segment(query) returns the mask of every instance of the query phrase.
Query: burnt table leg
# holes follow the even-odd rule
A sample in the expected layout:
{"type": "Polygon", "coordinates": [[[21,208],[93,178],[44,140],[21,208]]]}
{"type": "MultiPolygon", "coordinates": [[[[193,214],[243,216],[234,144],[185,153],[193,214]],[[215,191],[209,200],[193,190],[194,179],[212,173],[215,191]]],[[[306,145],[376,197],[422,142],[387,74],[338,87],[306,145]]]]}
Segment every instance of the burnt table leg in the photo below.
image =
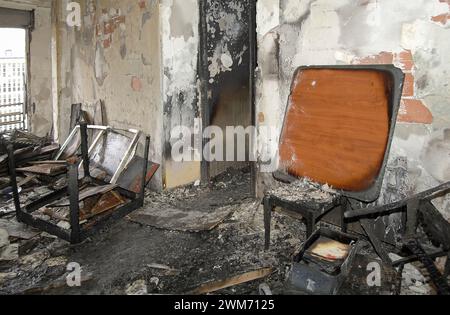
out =
{"type": "Polygon", "coordinates": [[[81,144],[81,148],[83,163],[84,174],[85,178],[90,178],[90,160],[89,156],[88,139],[88,130],[87,123],[81,123],[80,126],[81,144]]]}
{"type": "Polygon", "coordinates": [[[69,176],[68,181],[69,179],[68,187],[69,191],[70,207],[70,214],[71,236],[71,243],[76,244],[81,241],[80,236],[80,219],[79,198],[78,167],[78,163],[71,163],[69,166],[69,176]]]}
{"type": "Polygon", "coordinates": [[[444,277],[447,278],[450,276],[450,251],[448,254],[445,268],[444,277]]]}
{"type": "Polygon", "coordinates": [[[397,274],[396,294],[397,295],[401,295],[403,282],[403,274],[405,267],[405,265],[403,264],[399,266],[399,270],[397,274]]]}
{"type": "Polygon", "coordinates": [[[340,204],[341,202],[341,229],[343,233],[347,233],[348,229],[347,223],[346,221],[345,214],[346,212],[351,210],[350,204],[346,197],[342,197],[340,204]]]}
{"type": "Polygon", "coordinates": [[[307,232],[307,238],[310,238],[314,232],[315,230],[316,222],[316,218],[313,213],[309,213],[306,218],[307,232]]]}
{"type": "Polygon", "coordinates": [[[264,200],[264,212],[265,232],[265,250],[269,250],[270,246],[271,238],[271,223],[273,207],[270,201],[270,197],[265,197],[264,200]]]}
{"type": "Polygon", "coordinates": [[[11,144],[7,146],[8,153],[9,165],[9,169],[11,185],[13,192],[13,196],[16,213],[16,217],[18,222],[22,222],[22,214],[20,200],[20,196],[18,190],[17,177],[16,170],[16,166],[14,154],[14,148],[12,144],[11,144]]]}

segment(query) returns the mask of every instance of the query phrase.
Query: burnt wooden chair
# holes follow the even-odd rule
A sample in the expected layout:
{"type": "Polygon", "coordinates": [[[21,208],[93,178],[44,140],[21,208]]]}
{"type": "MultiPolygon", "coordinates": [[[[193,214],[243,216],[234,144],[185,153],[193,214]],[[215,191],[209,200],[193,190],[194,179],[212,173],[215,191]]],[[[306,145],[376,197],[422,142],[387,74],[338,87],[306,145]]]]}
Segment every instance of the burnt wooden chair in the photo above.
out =
{"type": "Polygon", "coordinates": [[[391,65],[377,66],[316,66],[299,68],[294,75],[289,102],[280,141],[280,169],[274,175],[278,187],[266,193],[264,199],[265,225],[266,238],[265,245],[266,249],[270,248],[271,220],[273,210],[278,207],[301,215],[306,221],[308,238],[314,231],[317,223],[330,211],[341,207],[341,222],[344,233],[346,229],[344,214],[352,200],[370,204],[379,198],[398,114],[403,87],[404,75],[401,70],[391,65]],[[328,187],[333,187],[335,193],[329,191],[328,187]]]}

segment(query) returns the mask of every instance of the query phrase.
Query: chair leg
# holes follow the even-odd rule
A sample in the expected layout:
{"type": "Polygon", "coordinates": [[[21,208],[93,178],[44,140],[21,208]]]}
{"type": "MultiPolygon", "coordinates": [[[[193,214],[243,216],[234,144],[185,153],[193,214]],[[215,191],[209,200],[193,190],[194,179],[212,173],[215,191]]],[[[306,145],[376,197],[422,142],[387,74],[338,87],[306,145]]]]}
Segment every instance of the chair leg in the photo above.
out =
{"type": "Polygon", "coordinates": [[[271,223],[273,207],[270,202],[270,198],[266,197],[264,199],[264,211],[265,231],[265,250],[269,250],[270,246],[271,238],[271,223]]]}
{"type": "Polygon", "coordinates": [[[348,226],[346,222],[345,215],[346,212],[350,209],[348,200],[344,197],[341,202],[341,224],[341,229],[343,233],[347,233],[348,231],[348,226]]]}
{"type": "Polygon", "coordinates": [[[314,215],[310,214],[311,215],[308,215],[306,219],[307,229],[307,237],[308,239],[312,236],[315,231],[316,221],[316,219],[314,215]]]}
{"type": "Polygon", "coordinates": [[[445,268],[444,277],[447,278],[450,276],[450,251],[448,254],[445,268]]]}

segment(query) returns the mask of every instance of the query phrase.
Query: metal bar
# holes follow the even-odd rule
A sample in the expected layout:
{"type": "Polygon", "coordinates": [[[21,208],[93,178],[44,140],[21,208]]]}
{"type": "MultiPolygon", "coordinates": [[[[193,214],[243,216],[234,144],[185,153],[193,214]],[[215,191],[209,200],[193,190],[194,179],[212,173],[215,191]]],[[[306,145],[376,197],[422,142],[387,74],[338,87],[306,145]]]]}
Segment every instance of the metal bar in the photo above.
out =
{"type": "Polygon", "coordinates": [[[62,198],[63,197],[67,196],[68,192],[68,188],[66,188],[52,193],[46,196],[45,196],[38,200],[25,206],[24,210],[26,214],[27,213],[32,213],[47,205],[48,205],[62,198]]]}
{"type": "Polygon", "coordinates": [[[375,232],[371,225],[371,221],[366,219],[364,219],[359,221],[374,248],[376,252],[382,260],[385,263],[391,266],[392,265],[392,261],[387,253],[382,246],[382,244],[377,237],[375,232]]]}
{"type": "Polygon", "coordinates": [[[23,213],[22,216],[22,221],[23,223],[40,230],[43,231],[60,238],[68,242],[71,242],[71,238],[68,231],[62,229],[53,224],[35,217],[27,213],[23,213]]]}
{"type": "Polygon", "coordinates": [[[144,155],[144,163],[143,170],[142,183],[141,192],[139,198],[142,202],[142,206],[144,205],[145,193],[147,178],[148,167],[149,155],[150,143],[151,139],[148,135],[146,138],[145,150],[144,155]]]}
{"type": "Polygon", "coordinates": [[[83,162],[82,160],[84,170],[84,174],[85,178],[89,178],[90,176],[90,160],[89,155],[88,140],[87,125],[86,123],[82,123],[80,124],[81,142],[81,150],[82,156],[83,162]]]}
{"type": "Polygon", "coordinates": [[[448,252],[447,255],[447,259],[444,273],[444,277],[447,278],[450,276],[450,252],[448,252]]]}
{"type": "Polygon", "coordinates": [[[21,206],[20,202],[20,198],[18,190],[16,171],[16,166],[14,154],[14,148],[12,144],[9,144],[7,148],[8,151],[9,167],[11,186],[13,190],[14,205],[15,205],[16,212],[16,216],[18,221],[21,222],[22,214],[21,206]]]}
{"type": "Polygon", "coordinates": [[[71,132],[69,136],[64,143],[61,148],[57,155],[56,154],[55,160],[59,160],[64,152],[67,148],[69,144],[70,144],[72,140],[78,132],[80,128],[80,126],[76,126],[71,132]]]}
{"type": "Polygon", "coordinates": [[[0,108],[4,107],[19,106],[23,105],[25,103],[14,103],[10,104],[4,104],[0,105],[0,108]]]}
{"type": "Polygon", "coordinates": [[[429,274],[432,281],[435,285],[439,295],[450,295],[450,287],[447,281],[437,268],[434,262],[427,254],[420,244],[417,239],[413,239],[408,241],[405,245],[408,250],[413,254],[418,256],[419,260],[427,270],[429,274]]]}
{"type": "Polygon", "coordinates": [[[398,202],[383,206],[379,207],[370,207],[366,209],[355,210],[349,211],[344,214],[347,219],[352,219],[356,218],[376,215],[380,216],[389,214],[394,211],[402,211],[402,208],[406,207],[409,202],[416,200],[425,201],[429,201],[434,199],[438,197],[439,195],[450,192],[450,181],[437,187],[426,191],[404,200],[398,202]]]}
{"type": "Polygon", "coordinates": [[[97,136],[93,141],[89,149],[89,154],[94,150],[98,143],[105,133],[105,130],[100,130],[100,131],[97,136]]]}
{"type": "Polygon", "coordinates": [[[414,199],[414,200],[409,201],[407,205],[407,224],[406,233],[407,237],[411,237],[415,235],[417,228],[418,222],[418,218],[417,218],[420,205],[420,201],[418,199],[414,199]]]}
{"type": "Polygon", "coordinates": [[[21,119],[20,121],[4,122],[0,122],[0,126],[4,126],[17,125],[22,124],[23,122],[21,119]]]}
{"type": "Polygon", "coordinates": [[[81,242],[80,235],[80,221],[79,198],[79,193],[78,170],[78,163],[69,163],[69,173],[68,184],[70,204],[70,214],[71,236],[71,243],[75,244],[81,242]]]}
{"type": "MultiPolygon", "coordinates": [[[[412,255],[412,256],[397,260],[398,261],[393,262],[392,266],[396,268],[399,267],[403,266],[407,264],[413,263],[419,261],[419,256],[417,255],[412,255]]],[[[427,255],[432,259],[436,259],[442,257],[447,256],[448,253],[444,251],[440,251],[427,255]]]]}
{"type": "Polygon", "coordinates": [[[126,153],[126,154],[121,161],[118,168],[113,176],[111,180],[111,184],[116,184],[120,176],[127,165],[130,161],[130,155],[132,154],[133,150],[137,145],[142,132],[138,132],[134,137],[131,142],[126,153]]]}
{"type": "Polygon", "coordinates": [[[13,113],[0,114],[0,118],[15,116],[23,115],[23,112],[11,112],[13,113]]]}
{"type": "MultiPolygon", "coordinates": [[[[211,123],[211,112],[208,94],[209,89],[208,48],[208,44],[207,40],[208,36],[207,23],[208,14],[207,7],[208,5],[207,0],[199,0],[200,21],[199,25],[200,43],[199,66],[200,81],[202,118],[202,124],[203,128],[209,127],[211,123]]],[[[201,178],[203,183],[208,183],[210,179],[210,163],[206,159],[202,159],[201,166],[201,178]]],[[[202,151],[210,140],[204,137],[203,137],[202,151]]]]}
{"type": "Polygon", "coordinates": [[[265,249],[267,252],[270,248],[271,242],[271,227],[272,213],[274,208],[269,197],[265,196],[263,203],[264,207],[264,216],[265,236],[265,249]]]}
{"type": "MultiPolygon", "coordinates": [[[[249,64],[250,69],[249,70],[250,75],[249,80],[249,86],[250,88],[249,97],[251,109],[251,113],[252,127],[257,125],[256,113],[255,90],[255,71],[257,64],[257,24],[256,20],[257,12],[256,3],[257,1],[253,0],[249,0],[249,59],[250,59],[249,64]]],[[[252,193],[255,198],[258,194],[258,168],[256,160],[257,152],[256,144],[257,142],[257,135],[255,134],[252,142],[253,146],[250,149],[255,160],[256,161],[251,161],[251,177],[252,193]]]]}

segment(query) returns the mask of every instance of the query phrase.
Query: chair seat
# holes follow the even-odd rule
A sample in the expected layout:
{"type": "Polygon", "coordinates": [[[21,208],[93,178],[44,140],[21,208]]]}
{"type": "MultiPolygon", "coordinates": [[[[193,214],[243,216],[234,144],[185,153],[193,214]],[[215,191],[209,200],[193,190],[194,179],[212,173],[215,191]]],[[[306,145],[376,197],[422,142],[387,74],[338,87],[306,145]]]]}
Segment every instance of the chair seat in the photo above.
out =
{"type": "Polygon", "coordinates": [[[327,185],[322,186],[305,179],[304,180],[300,180],[290,184],[279,183],[278,181],[276,187],[266,193],[266,198],[269,198],[271,203],[275,206],[280,206],[287,207],[294,211],[298,208],[302,208],[302,210],[315,210],[321,212],[327,211],[335,207],[339,202],[341,196],[327,185]]]}

